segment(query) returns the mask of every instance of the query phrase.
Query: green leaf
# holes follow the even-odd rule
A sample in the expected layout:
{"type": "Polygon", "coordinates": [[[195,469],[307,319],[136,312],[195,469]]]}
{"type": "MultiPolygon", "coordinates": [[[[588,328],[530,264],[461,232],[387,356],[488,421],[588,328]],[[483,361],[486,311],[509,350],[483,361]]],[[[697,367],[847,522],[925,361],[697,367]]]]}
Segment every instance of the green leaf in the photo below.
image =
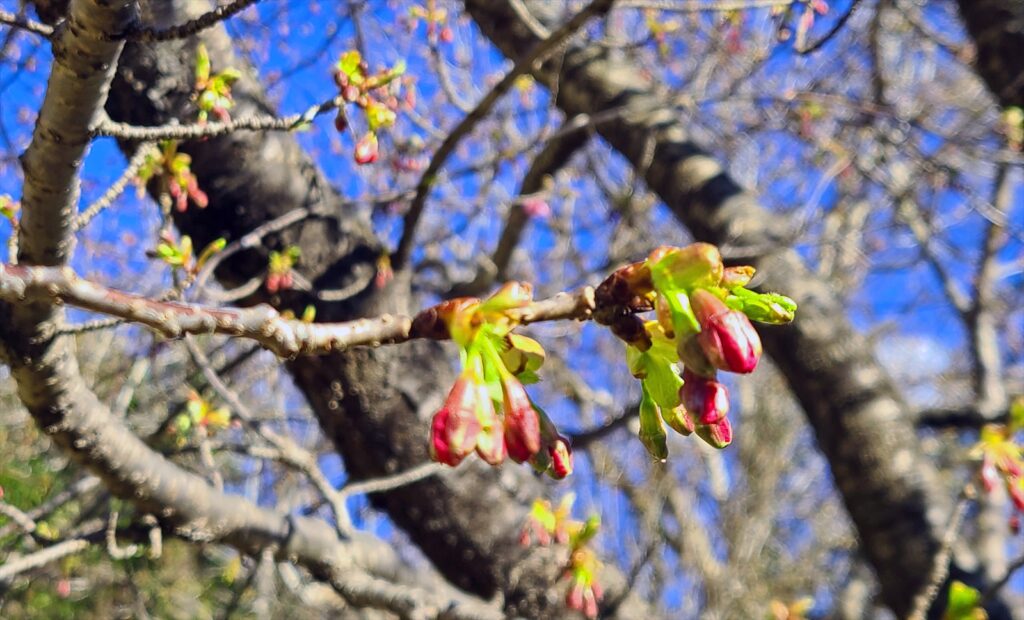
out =
{"type": "Polygon", "coordinates": [[[644,382],[642,385],[642,397],[639,410],[640,420],[639,438],[652,457],[659,461],[665,461],[667,457],[667,436],[657,406],[651,397],[644,382]]]}
{"type": "Polygon", "coordinates": [[[1011,404],[1010,408],[1009,423],[1009,429],[1011,434],[1019,431],[1024,430],[1024,396],[1018,396],[1011,404]]]}
{"type": "Polygon", "coordinates": [[[352,84],[357,85],[364,81],[363,73],[360,67],[362,60],[359,50],[351,50],[342,54],[337,66],[342,73],[347,76],[349,80],[352,84]]]}
{"type": "Polygon", "coordinates": [[[648,356],[647,375],[643,381],[655,403],[663,409],[673,409],[680,404],[679,391],[683,384],[683,380],[677,373],[673,366],[663,361],[648,356]]]}
{"type": "Polygon", "coordinates": [[[197,83],[202,83],[209,80],[211,71],[211,61],[207,50],[204,44],[200,43],[196,49],[196,57],[195,74],[197,83]]]}
{"type": "Polygon", "coordinates": [[[953,581],[950,586],[947,607],[942,620],[979,620],[987,617],[981,606],[981,595],[979,591],[959,581],[953,581]]]}
{"type": "Polygon", "coordinates": [[[730,291],[731,295],[724,301],[730,308],[739,310],[745,314],[752,320],[759,322],[773,324],[782,324],[790,322],[794,319],[797,305],[794,300],[784,295],[773,293],[759,293],[743,288],[735,288],[730,291]]]}

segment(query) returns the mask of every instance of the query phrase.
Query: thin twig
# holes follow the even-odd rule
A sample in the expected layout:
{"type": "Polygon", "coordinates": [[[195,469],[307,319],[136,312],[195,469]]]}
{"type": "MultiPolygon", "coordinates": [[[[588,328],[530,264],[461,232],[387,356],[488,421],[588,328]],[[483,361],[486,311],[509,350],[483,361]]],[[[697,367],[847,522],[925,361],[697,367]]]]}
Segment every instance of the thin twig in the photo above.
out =
{"type": "Polygon", "coordinates": [[[213,26],[244,10],[260,0],[235,0],[229,4],[218,7],[196,18],[181,24],[162,29],[151,27],[145,27],[129,31],[125,35],[125,39],[144,42],[156,42],[187,38],[213,26]]]}
{"type": "Polygon", "coordinates": [[[29,535],[34,532],[36,528],[36,523],[30,516],[16,507],[6,502],[0,500],[0,514],[7,517],[22,530],[29,535]]]}
{"type": "Polygon", "coordinates": [[[127,186],[136,176],[139,170],[145,163],[147,158],[152,151],[153,147],[151,143],[146,142],[139,145],[124,171],[118,179],[108,187],[104,193],[77,216],[74,226],[76,233],[88,225],[91,220],[103,210],[109,207],[121,194],[127,186]]]}
{"type": "Polygon", "coordinates": [[[39,35],[48,39],[52,37],[54,30],[51,26],[25,18],[14,13],[6,11],[0,11],[0,24],[6,25],[39,35]]]}
{"type": "Polygon", "coordinates": [[[91,545],[89,541],[79,538],[64,541],[31,554],[15,559],[8,559],[0,567],[0,584],[7,584],[18,575],[27,571],[35,569],[62,558],[82,551],[91,545]]]}
{"type": "MultiPolygon", "coordinates": [[[[384,314],[376,317],[336,323],[311,323],[285,318],[271,306],[264,304],[244,309],[215,307],[171,301],[156,300],[102,286],[82,279],[69,267],[31,267],[0,264],[0,299],[16,303],[32,298],[73,305],[80,308],[113,316],[147,326],[168,338],[179,338],[187,334],[219,334],[252,339],[281,357],[337,351],[356,346],[377,346],[407,341],[416,338],[434,338],[440,336],[414,329],[412,316],[384,314]]],[[[563,293],[506,312],[509,317],[521,324],[559,320],[589,320],[595,308],[594,293],[590,286],[572,293],[563,293]]]]}
{"type": "Polygon", "coordinates": [[[414,244],[416,229],[424,209],[428,193],[437,181],[437,177],[447,160],[456,149],[458,145],[488,114],[501,97],[511,89],[518,78],[530,71],[553,54],[594,16],[607,12],[615,0],[594,0],[559,29],[538,44],[525,56],[515,63],[513,67],[458,124],[447,136],[433,156],[417,185],[415,195],[404,219],[402,235],[391,262],[396,271],[403,269],[414,244]]]}
{"type": "Polygon", "coordinates": [[[240,130],[265,131],[291,131],[302,129],[320,115],[338,108],[342,100],[337,96],[309,108],[303,112],[281,117],[270,115],[254,115],[239,117],[223,122],[194,123],[185,125],[177,124],[170,124],[155,126],[140,126],[112,121],[108,118],[100,121],[92,130],[93,136],[106,136],[126,140],[154,141],[163,140],[189,140],[221,136],[240,130]]]}
{"type": "Polygon", "coordinates": [[[961,495],[947,526],[940,543],[940,547],[933,560],[932,570],[924,587],[914,598],[911,614],[907,616],[907,620],[924,620],[930,606],[939,592],[949,572],[952,549],[965,516],[969,505],[969,499],[967,489],[961,495]]]}
{"type": "Polygon", "coordinates": [[[338,491],[345,498],[356,495],[369,494],[393,490],[424,479],[439,473],[442,469],[441,464],[431,462],[419,465],[402,472],[389,476],[347,484],[338,491]]]}

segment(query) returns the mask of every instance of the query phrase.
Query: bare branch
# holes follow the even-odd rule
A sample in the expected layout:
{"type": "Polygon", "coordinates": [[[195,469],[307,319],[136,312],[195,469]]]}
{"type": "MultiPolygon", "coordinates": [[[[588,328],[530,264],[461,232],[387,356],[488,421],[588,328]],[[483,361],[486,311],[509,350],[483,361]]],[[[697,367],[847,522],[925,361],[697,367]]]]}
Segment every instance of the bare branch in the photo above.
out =
{"type": "Polygon", "coordinates": [[[6,25],[39,35],[49,39],[53,36],[54,30],[51,26],[28,19],[14,13],[7,11],[0,11],[0,24],[6,25]]]}
{"type": "Polygon", "coordinates": [[[932,559],[933,565],[931,572],[923,590],[914,597],[912,610],[908,616],[908,620],[924,620],[929,608],[941,589],[949,573],[952,550],[969,505],[969,491],[965,489],[951,517],[941,540],[941,546],[932,559]]]}
{"type": "Polygon", "coordinates": [[[544,61],[557,51],[564,43],[593,17],[608,11],[615,0],[594,0],[556,31],[533,47],[530,53],[518,60],[511,69],[460,122],[447,136],[433,156],[417,185],[415,195],[404,219],[402,235],[391,261],[396,271],[403,269],[414,244],[415,233],[430,190],[437,181],[437,176],[461,140],[471,133],[478,123],[482,121],[504,94],[512,88],[517,78],[533,70],[535,65],[544,61]]]}
{"type": "Polygon", "coordinates": [[[220,6],[196,18],[182,24],[163,29],[148,27],[130,30],[125,35],[125,39],[144,42],[156,42],[187,38],[194,35],[223,21],[244,10],[250,6],[256,4],[260,0],[235,0],[229,4],[220,6]]]}
{"type": "Polygon", "coordinates": [[[5,585],[21,573],[38,568],[44,565],[62,558],[82,551],[89,547],[91,543],[87,539],[78,538],[64,541],[17,559],[9,559],[0,565],[0,586],[5,585]]]}
{"type": "MultiPolygon", "coordinates": [[[[407,316],[386,314],[373,318],[336,323],[311,323],[285,318],[268,304],[242,309],[212,307],[169,301],[159,301],[97,285],[81,278],[70,268],[29,267],[0,264],[0,298],[15,303],[31,298],[69,304],[145,325],[169,338],[178,338],[186,334],[221,334],[252,339],[282,357],[342,350],[354,346],[378,346],[432,335],[417,333],[413,328],[413,319],[407,316]]],[[[595,308],[592,289],[587,287],[575,293],[563,293],[509,312],[520,323],[573,319],[587,320],[595,308]]]]}
{"type": "Polygon", "coordinates": [[[103,210],[109,207],[122,193],[127,186],[135,177],[140,169],[145,163],[147,158],[152,151],[153,145],[149,143],[144,143],[139,146],[119,178],[113,182],[101,196],[78,215],[75,221],[74,227],[75,231],[81,231],[95,217],[103,210]]]}
{"type": "Polygon", "coordinates": [[[191,140],[221,136],[240,130],[265,131],[291,131],[302,129],[320,115],[336,109],[341,105],[341,98],[336,96],[326,101],[312,106],[303,112],[281,117],[269,115],[249,115],[222,122],[194,123],[189,125],[171,124],[159,126],[145,127],[116,122],[106,118],[97,124],[92,131],[93,136],[107,136],[125,140],[155,141],[160,140],[191,140]]]}

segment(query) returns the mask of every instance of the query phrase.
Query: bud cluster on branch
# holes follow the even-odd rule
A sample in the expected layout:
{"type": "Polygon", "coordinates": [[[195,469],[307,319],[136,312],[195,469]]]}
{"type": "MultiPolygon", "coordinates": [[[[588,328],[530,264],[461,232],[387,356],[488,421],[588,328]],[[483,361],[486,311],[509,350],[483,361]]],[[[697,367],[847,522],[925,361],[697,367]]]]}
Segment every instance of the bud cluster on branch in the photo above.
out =
{"type": "Polygon", "coordinates": [[[685,436],[694,432],[709,444],[720,449],[732,442],[732,428],[728,418],[729,398],[726,387],[716,379],[719,370],[745,374],[754,371],[762,352],[761,341],[750,320],[779,325],[793,320],[796,303],[783,295],[756,293],[745,288],[754,274],[753,266],[724,267],[718,248],[701,242],[682,248],[664,246],[653,251],[646,260],[625,266],[612,274],[595,291],[595,321],[607,325],[627,346],[627,360],[631,373],[641,381],[640,439],[653,457],[663,461],[667,456],[666,425],[685,436]],[[645,321],[636,314],[654,309],[656,320],[645,321]]]}
{"type": "MultiPolygon", "coordinates": [[[[761,355],[761,341],[749,320],[777,324],[793,320],[796,304],[784,295],[756,293],[745,288],[754,273],[753,267],[724,267],[717,248],[699,242],[684,248],[660,247],[645,260],[616,270],[596,290],[589,288],[534,302],[530,283],[508,282],[487,299],[455,298],[423,310],[414,317],[388,315],[339,323],[315,323],[311,310],[299,321],[264,304],[246,309],[213,307],[152,299],[107,288],[80,278],[70,268],[34,267],[0,264],[0,299],[16,302],[33,297],[73,305],[145,325],[170,338],[209,332],[253,339],[280,356],[323,353],[359,346],[376,346],[418,338],[451,339],[460,347],[462,371],[441,408],[434,416],[430,431],[431,456],[437,461],[454,467],[474,452],[493,466],[510,459],[561,480],[573,470],[571,447],[545,412],[529,396],[524,386],[536,382],[546,354],[539,342],[513,332],[518,326],[540,321],[594,318],[626,343],[629,371],[641,380],[640,439],[655,459],[667,458],[666,425],[685,436],[694,433],[718,449],[732,442],[728,392],[717,379],[717,371],[752,373],[761,355]],[[638,314],[654,309],[656,320],[644,321],[638,314]]],[[[284,288],[296,254],[287,261],[279,256],[274,285],[284,288]]],[[[165,247],[162,257],[169,261],[173,252],[165,247]]]]}

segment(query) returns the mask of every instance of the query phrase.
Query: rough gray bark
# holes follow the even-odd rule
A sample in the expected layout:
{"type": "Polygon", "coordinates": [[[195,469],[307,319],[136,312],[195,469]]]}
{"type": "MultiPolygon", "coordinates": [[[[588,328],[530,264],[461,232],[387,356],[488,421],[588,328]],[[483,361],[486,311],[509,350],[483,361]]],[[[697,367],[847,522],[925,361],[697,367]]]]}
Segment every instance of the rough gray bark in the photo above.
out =
{"type": "Polygon", "coordinates": [[[990,90],[1002,106],[1024,106],[1024,3],[1020,0],[958,0],[959,12],[976,47],[976,68],[990,90]]]}
{"type": "MultiPolygon", "coordinates": [[[[932,465],[921,455],[908,409],[863,337],[850,326],[838,295],[808,269],[790,245],[784,221],[770,213],[736,183],[707,150],[692,140],[684,120],[687,115],[655,92],[655,85],[639,70],[598,46],[571,45],[560,59],[537,70],[534,77],[548,86],[558,83],[558,106],[568,115],[594,116],[596,131],[643,173],[648,184],[697,239],[736,249],[744,263],[751,262],[765,275],[761,288],[786,291],[800,303],[799,320],[784,328],[766,328],[762,333],[766,350],[784,374],[806,413],[861,540],[865,554],[879,578],[883,599],[899,616],[908,612],[915,593],[924,586],[951,504],[932,465]]],[[[538,42],[545,33],[521,17],[512,3],[483,0],[465,0],[466,8],[486,35],[510,58],[538,42]]],[[[555,8],[548,3],[526,2],[531,13],[542,24],[554,23],[555,8]]]]}

